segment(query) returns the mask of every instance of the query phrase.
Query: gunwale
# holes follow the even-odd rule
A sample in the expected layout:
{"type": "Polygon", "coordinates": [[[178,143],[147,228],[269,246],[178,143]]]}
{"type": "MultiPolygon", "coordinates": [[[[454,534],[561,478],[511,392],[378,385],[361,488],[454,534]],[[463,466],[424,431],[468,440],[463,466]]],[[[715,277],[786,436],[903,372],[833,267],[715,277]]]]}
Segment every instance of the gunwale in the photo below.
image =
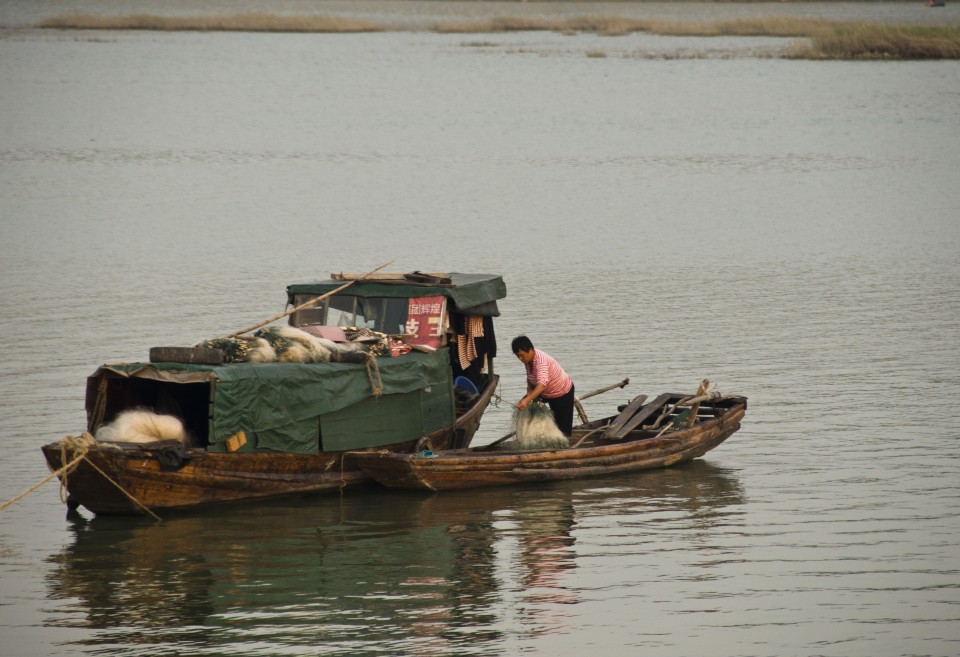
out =
{"type": "MultiPolygon", "coordinates": [[[[159,443],[123,446],[99,442],[88,449],[75,469],[61,480],[69,495],[68,504],[73,508],[80,504],[95,514],[122,514],[139,513],[140,509],[118,486],[151,510],[176,510],[258,499],[317,493],[373,483],[371,478],[349,459],[344,460],[345,451],[304,454],[277,452],[250,452],[220,453],[194,448],[183,450],[189,460],[179,470],[165,469],[159,458],[165,445],[159,443]],[[108,475],[117,485],[107,480],[108,475]]],[[[456,419],[453,425],[439,429],[426,436],[426,443],[438,449],[468,446],[499,383],[499,376],[493,374],[471,407],[456,419]]],[[[57,470],[81,454],[81,449],[75,444],[60,440],[41,447],[50,469],[57,470]]],[[[414,450],[425,438],[369,449],[414,450]]]]}
{"type": "MultiPolygon", "coordinates": [[[[419,454],[401,453],[384,450],[350,454],[350,459],[383,486],[437,491],[507,485],[567,479],[666,467],[701,456],[723,442],[739,429],[746,410],[747,400],[743,397],[726,397],[727,408],[689,428],[672,430],[659,437],[639,429],[630,432],[621,440],[587,443],[583,446],[557,450],[515,451],[486,451],[484,447],[441,451],[426,457],[419,454]]],[[[613,421],[613,416],[574,428],[573,443],[594,430],[613,421]]],[[[711,410],[721,407],[710,405],[711,410]]]]}

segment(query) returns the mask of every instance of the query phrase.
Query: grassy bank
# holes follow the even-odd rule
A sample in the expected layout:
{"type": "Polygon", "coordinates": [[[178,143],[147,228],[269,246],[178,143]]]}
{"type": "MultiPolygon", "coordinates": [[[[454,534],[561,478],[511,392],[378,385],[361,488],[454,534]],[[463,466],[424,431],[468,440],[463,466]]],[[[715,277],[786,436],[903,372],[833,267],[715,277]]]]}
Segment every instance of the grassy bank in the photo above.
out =
{"type": "MultiPolygon", "coordinates": [[[[483,20],[435,23],[430,29],[439,33],[485,34],[524,31],[549,31],[567,34],[592,33],[607,36],[621,36],[638,32],[669,36],[744,36],[795,37],[799,39],[784,51],[783,57],[813,59],[960,59],[960,28],[909,26],[863,23],[838,23],[825,20],[779,17],[734,20],[705,23],[681,23],[599,16],[587,16],[569,19],[554,19],[531,17],[500,17],[483,20]]],[[[169,17],[142,15],[107,17],[76,14],[44,20],[39,27],[66,29],[133,30],[306,32],[373,32],[397,29],[361,20],[322,16],[281,16],[266,14],[245,14],[221,16],[169,17]]]]}
{"type": "Polygon", "coordinates": [[[213,16],[170,17],[142,14],[112,17],[74,14],[47,19],[38,24],[40,28],[114,30],[197,31],[297,32],[310,33],[344,33],[385,31],[384,26],[361,20],[324,16],[283,16],[267,14],[245,14],[213,16]]]}
{"type": "Polygon", "coordinates": [[[906,26],[894,26],[858,23],[832,25],[814,32],[807,41],[794,43],[788,49],[785,56],[793,58],[812,59],[889,59],[900,60],[923,59],[960,59],[960,28],[950,28],[906,26]]]}
{"type": "Polygon", "coordinates": [[[482,21],[437,24],[432,28],[437,32],[482,33],[541,30],[571,34],[586,32],[609,36],[621,36],[637,32],[668,36],[742,36],[795,37],[800,39],[785,51],[785,57],[815,59],[960,59],[960,28],[946,27],[901,26],[869,23],[837,23],[825,20],[784,17],[745,19],[707,23],[676,23],[652,20],[635,20],[611,17],[581,17],[563,20],[516,18],[498,18],[482,21]]]}
{"type": "Polygon", "coordinates": [[[432,30],[443,33],[490,33],[520,31],[550,31],[572,34],[581,32],[594,33],[606,36],[621,36],[638,32],[674,36],[776,36],[780,37],[807,36],[818,30],[830,25],[829,21],[783,17],[733,20],[709,23],[679,23],[656,20],[643,20],[598,16],[587,16],[560,20],[536,18],[500,17],[486,20],[459,22],[447,22],[434,24],[432,30]]]}

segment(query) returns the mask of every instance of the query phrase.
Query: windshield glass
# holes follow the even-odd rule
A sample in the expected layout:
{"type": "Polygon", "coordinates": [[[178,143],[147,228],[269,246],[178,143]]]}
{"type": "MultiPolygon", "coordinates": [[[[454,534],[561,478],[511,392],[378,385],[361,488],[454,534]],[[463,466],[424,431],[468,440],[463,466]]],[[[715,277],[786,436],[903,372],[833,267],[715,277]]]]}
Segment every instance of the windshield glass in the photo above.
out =
{"type": "MultiPolygon", "coordinates": [[[[366,328],[389,334],[404,334],[408,316],[409,300],[405,298],[365,298],[342,295],[336,295],[321,301],[317,307],[303,309],[294,314],[292,324],[296,326],[313,325],[366,328]]],[[[309,301],[310,295],[296,295],[294,304],[299,305],[309,301]]]]}
{"type": "MultiPolygon", "coordinates": [[[[406,343],[412,345],[421,345],[436,348],[446,343],[445,332],[447,325],[446,308],[447,300],[442,296],[435,296],[411,298],[358,297],[345,295],[336,295],[319,302],[317,306],[302,309],[293,314],[291,321],[292,326],[307,326],[312,325],[365,328],[390,335],[403,335],[406,343]]],[[[297,306],[307,303],[313,295],[296,295],[294,301],[297,306]]]]}

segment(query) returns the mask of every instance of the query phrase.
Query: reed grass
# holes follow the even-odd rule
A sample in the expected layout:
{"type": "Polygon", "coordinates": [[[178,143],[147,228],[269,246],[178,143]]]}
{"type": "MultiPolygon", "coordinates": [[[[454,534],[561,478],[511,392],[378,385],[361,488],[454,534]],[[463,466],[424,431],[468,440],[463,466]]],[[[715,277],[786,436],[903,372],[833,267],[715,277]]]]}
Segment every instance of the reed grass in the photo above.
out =
{"type": "Polygon", "coordinates": [[[195,16],[173,17],[142,14],[115,17],[75,14],[45,19],[38,27],[67,29],[126,30],[190,31],[298,32],[311,33],[345,33],[385,31],[385,27],[371,22],[354,19],[326,16],[284,16],[256,13],[216,16],[195,16]]]}
{"type": "Polygon", "coordinates": [[[560,20],[502,17],[488,20],[437,24],[432,27],[436,32],[491,33],[517,31],[552,31],[566,34],[591,33],[606,36],[621,36],[637,32],[668,36],[742,36],[793,37],[804,39],[789,46],[784,55],[789,58],[828,59],[960,59],[960,27],[902,26],[866,23],[839,23],[821,19],[809,19],[794,17],[776,17],[732,20],[709,23],[680,23],[652,20],[636,20],[613,17],[587,17],[560,20]]]}
{"type": "MultiPolygon", "coordinates": [[[[480,20],[435,23],[429,29],[439,33],[485,34],[524,31],[551,31],[565,34],[592,33],[604,36],[622,36],[638,32],[667,36],[746,36],[793,37],[801,39],[788,47],[782,56],[789,58],[824,59],[960,59],[960,27],[903,26],[867,23],[843,23],[795,17],[768,17],[704,23],[683,23],[604,16],[585,16],[576,18],[554,19],[535,17],[498,17],[480,20]]],[[[143,14],[116,17],[75,14],[44,20],[39,26],[45,28],[115,30],[304,32],[374,32],[397,29],[363,20],[326,16],[282,16],[258,13],[236,15],[172,17],[143,14]]]]}
{"type": "Polygon", "coordinates": [[[603,16],[585,16],[565,19],[553,19],[518,17],[500,17],[481,20],[437,23],[432,26],[433,31],[445,33],[490,33],[520,31],[551,31],[563,33],[593,33],[606,36],[619,36],[640,32],[669,36],[808,36],[829,25],[829,21],[788,17],[778,17],[734,20],[709,23],[680,23],[656,20],[642,20],[603,16]]]}
{"type": "Polygon", "coordinates": [[[863,23],[844,23],[831,25],[813,34],[808,42],[798,42],[790,46],[785,56],[789,58],[843,60],[872,59],[914,60],[919,59],[960,59],[960,28],[882,25],[863,23]]]}

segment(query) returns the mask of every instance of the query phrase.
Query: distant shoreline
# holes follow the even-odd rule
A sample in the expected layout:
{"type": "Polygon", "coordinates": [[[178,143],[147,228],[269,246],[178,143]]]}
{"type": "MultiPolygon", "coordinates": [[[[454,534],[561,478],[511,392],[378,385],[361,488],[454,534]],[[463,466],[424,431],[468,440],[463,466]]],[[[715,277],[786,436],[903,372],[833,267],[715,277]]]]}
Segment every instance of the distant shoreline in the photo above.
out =
{"type": "MultiPolygon", "coordinates": [[[[548,31],[571,35],[589,33],[605,36],[620,36],[640,32],[668,36],[693,36],[784,37],[798,39],[779,55],[784,58],[850,60],[960,59],[960,27],[855,22],[785,16],[735,19],[703,22],[674,22],[655,19],[634,19],[612,16],[588,16],[573,18],[545,18],[537,16],[498,16],[486,18],[433,21],[426,30],[439,33],[486,34],[529,31],[548,31]]],[[[409,27],[400,27],[388,23],[337,16],[289,16],[259,13],[191,16],[163,16],[144,14],[111,17],[79,14],[44,19],[37,27],[44,29],[77,30],[108,30],[305,33],[347,33],[411,31],[409,27]]]]}

